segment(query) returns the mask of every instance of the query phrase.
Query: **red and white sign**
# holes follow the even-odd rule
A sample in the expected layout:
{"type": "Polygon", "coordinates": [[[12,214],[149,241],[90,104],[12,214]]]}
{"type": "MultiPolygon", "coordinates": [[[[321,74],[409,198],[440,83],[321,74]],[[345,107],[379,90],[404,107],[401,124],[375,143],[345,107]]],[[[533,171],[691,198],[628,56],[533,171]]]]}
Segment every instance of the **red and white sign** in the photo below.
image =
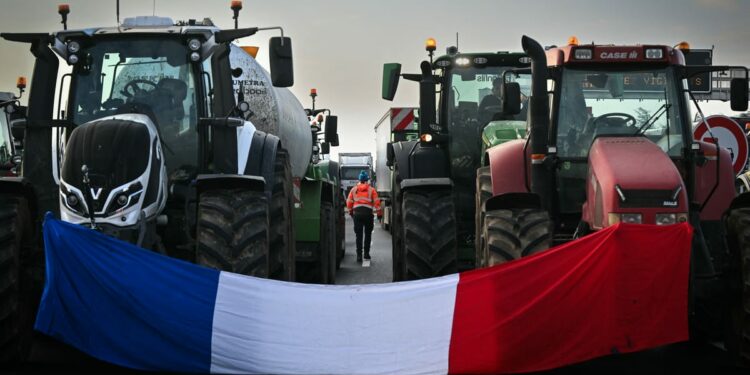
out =
{"type": "Polygon", "coordinates": [[[706,120],[710,126],[711,132],[708,132],[708,128],[703,121],[693,131],[694,139],[710,143],[718,144],[719,146],[728,150],[731,156],[735,174],[741,173],[747,163],[748,157],[748,144],[747,137],[741,126],[731,118],[723,115],[706,116],[706,120]]]}
{"type": "Polygon", "coordinates": [[[395,132],[409,130],[414,123],[415,117],[414,108],[391,108],[391,130],[395,132]]]}

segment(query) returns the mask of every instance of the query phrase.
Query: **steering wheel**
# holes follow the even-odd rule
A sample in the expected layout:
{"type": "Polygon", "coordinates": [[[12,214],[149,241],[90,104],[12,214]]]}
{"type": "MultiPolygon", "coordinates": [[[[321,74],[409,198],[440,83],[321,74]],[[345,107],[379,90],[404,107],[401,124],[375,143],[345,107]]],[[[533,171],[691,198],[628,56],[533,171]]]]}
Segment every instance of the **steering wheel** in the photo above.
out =
{"type": "Polygon", "coordinates": [[[148,92],[155,90],[158,86],[153,82],[148,80],[140,79],[134,79],[125,85],[121,92],[125,97],[130,98],[134,96],[139,96],[148,92]],[[153,87],[153,89],[148,91],[138,86],[139,84],[143,84],[148,85],[153,87]]]}
{"type": "MultiPolygon", "coordinates": [[[[634,127],[637,122],[636,118],[629,114],[625,113],[620,113],[614,112],[612,113],[607,113],[596,117],[593,121],[594,126],[598,125],[601,120],[605,119],[614,118],[618,118],[624,121],[614,126],[630,127],[634,127]]],[[[607,124],[612,127],[614,124],[608,122],[607,124]]]]}

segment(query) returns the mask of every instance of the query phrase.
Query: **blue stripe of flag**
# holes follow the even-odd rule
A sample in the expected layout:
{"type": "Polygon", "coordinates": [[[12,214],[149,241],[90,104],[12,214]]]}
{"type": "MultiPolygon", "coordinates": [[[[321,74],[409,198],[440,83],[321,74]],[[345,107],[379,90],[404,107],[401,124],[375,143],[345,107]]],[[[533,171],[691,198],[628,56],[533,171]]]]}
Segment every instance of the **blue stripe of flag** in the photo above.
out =
{"type": "Polygon", "coordinates": [[[62,222],[47,214],[44,224],[44,236],[47,274],[44,291],[36,322],[35,329],[58,339],[101,360],[136,369],[155,371],[199,372],[205,373],[210,371],[212,326],[219,275],[218,271],[166,257],[73,224],[62,222]]]}

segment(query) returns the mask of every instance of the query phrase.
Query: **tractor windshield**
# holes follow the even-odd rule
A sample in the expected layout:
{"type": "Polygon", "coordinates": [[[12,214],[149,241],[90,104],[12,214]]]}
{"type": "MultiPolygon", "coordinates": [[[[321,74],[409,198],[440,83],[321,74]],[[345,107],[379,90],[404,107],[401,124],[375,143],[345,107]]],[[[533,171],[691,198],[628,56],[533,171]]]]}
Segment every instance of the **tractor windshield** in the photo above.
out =
{"type": "Polygon", "coordinates": [[[77,65],[73,74],[70,97],[74,100],[71,109],[73,121],[78,124],[117,114],[135,113],[146,114],[154,121],[166,150],[165,154],[169,171],[182,166],[195,166],[197,162],[197,109],[201,104],[197,102],[194,75],[188,59],[188,48],[180,39],[144,37],[137,39],[104,39],[82,49],[81,54],[87,63],[77,65]]]}
{"type": "Polygon", "coordinates": [[[605,71],[565,69],[562,76],[561,86],[558,92],[560,97],[557,118],[557,144],[559,157],[585,158],[595,137],[603,135],[642,135],[649,138],[671,156],[676,157],[680,156],[682,144],[682,137],[680,113],[680,103],[674,76],[671,70],[663,69],[632,71],[605,71]]]}

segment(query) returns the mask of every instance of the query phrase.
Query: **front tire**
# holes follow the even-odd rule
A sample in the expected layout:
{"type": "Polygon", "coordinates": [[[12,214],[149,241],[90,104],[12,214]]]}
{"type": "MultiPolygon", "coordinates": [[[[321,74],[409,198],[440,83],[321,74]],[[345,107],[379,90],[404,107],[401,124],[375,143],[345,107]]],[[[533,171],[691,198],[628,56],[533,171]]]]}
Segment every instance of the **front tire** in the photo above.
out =
{"type": "Polygon", "coordinates": [[[457,251],[455,205],[451,191],[442,189],[430,191],[415,189],[403,193],[403,243],[405,248],[406,278],[410,280],[421,279],[445,275],[457,272],[457,251]]]}
{"type": "Polygon", "coordinates": [[[269,235],[268,202],[264,192],[252,191],[241,189],[217,189],[204,192],[200,195],[198,213],[196,263],[224,271],[265,278],[269,273],[269,235]]]}
{"type": "Polygon", "coordinates": [[[483,227],[483,235],[485,239],[483,255],[487,262],[487,266],[491,266],[504,263],[546,250],[550,247],[552,236],[552,223],[547,212],[540,209],[502,209],[487,211],[483,227]]]}
{"type": "Polygon", "coordinates": [[[731,237],[729,242],[734,245],[734,258],[738,266],[730,280],[738,286],[731,289],[739,291],[730,307],[731,314],[730,331],[725,339],[730,354],[738,365],[750,368],[750,208],[740,208],[732,210],[727,218],[728,232],[731,237]]]}
{"type": "Polygon", "coordinates": [[[13,196],[2,196],[0,202],[0,363],[5,363],[21,361],[25,359],[31,344],[34,306],[32,290],[23,286],[28,280],[23,280],[26,273],[22,268],[22,247],[30,241],[32,225],[26,199],[13,196]]]}

